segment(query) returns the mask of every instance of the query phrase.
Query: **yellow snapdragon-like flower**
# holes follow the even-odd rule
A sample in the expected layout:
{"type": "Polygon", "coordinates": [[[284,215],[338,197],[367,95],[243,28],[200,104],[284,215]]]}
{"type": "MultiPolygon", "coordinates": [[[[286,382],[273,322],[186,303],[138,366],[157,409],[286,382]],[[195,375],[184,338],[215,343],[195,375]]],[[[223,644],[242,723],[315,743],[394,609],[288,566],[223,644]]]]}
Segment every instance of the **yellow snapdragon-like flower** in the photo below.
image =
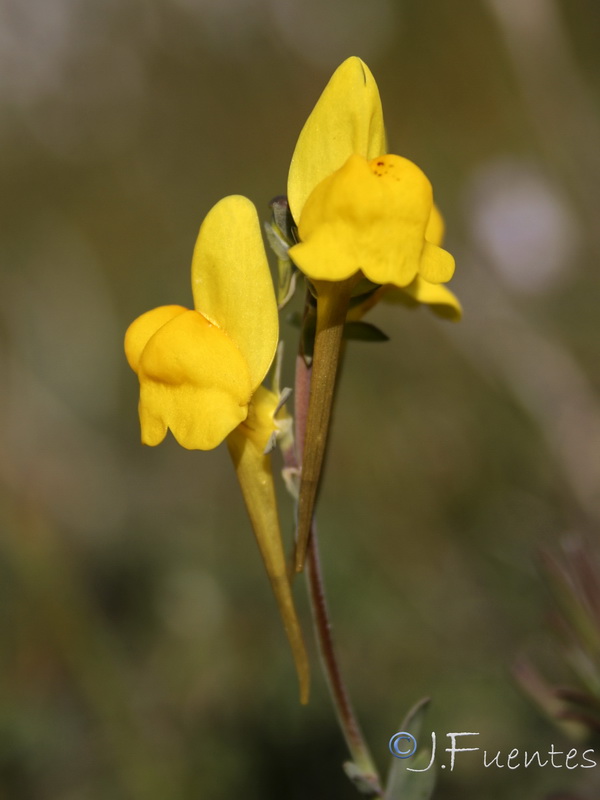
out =
{"type": "Polygon", "coordinates": [[[309,682],[308,660],[292,597],[281,538],[270,456],[264,450],[278,429],[276,414],[279,398],[261,385],[273,361],[278,341],[278,311],[256,211],[252,203],[242,196],[229,196],[215,205],[202,223],[193,256],[192,269],[193,311],[177,305],[159,307],[142,315],[129,326],[125,338],[126,356],[140,383],[139,414],[143,444],[158,445],[170,429],[179,443],[189,449],[210,450],[227,440],[255,534],[293,652],[300,683],[301,701],[307,702],[309,682]]]}
{"type": "Polygon", "coordinates": [[[355,56],[344,61],[333,75],[301,131],[291,162],[288,180],[288,202],[298,229],[300,242],[290,250],[290,256],[301,270],[312,280],[342,281],[360,272],[374,283],[406,287],[417,277],[436,284],[449,280],[454,270],[454,257],[440,248],[444,224],[434,204],[431,184],[419,167],[403,157],[388,154],[381,101],[376,82],[366,64],[355,56]]]}
{"type": "Polygon", "coordinates": [[[317,300],[317,321],[310,400],[300,487],[296,557],[296,569],[303,567],[325,449],[341,340],[345,319],[357,319],[379,299],[399,300],[409,305],[426,303],[443,316],[458,320],[462,309],[453,294],[442,285],[452,277],[455,259],[441,247],[444,224],[434,202],[431,184],[420,168],[406,158],[388,153],[381,102],[377,85],[367,66],[357,57],[346,59],[334,73],[301,131],[291,162],[288,179],[288,201],[298,232],[298,242],[289,249],[289,256],[310,281],[317,300]],[[364,278],[381,288],[348,315],[351,297],[364,278]]]}
{"type": "Polygon", "coordinates": [[[209,213],[200,228],[192,263],[192,284],[194,311],[178,306],[164,306],[143,314],[128,329],[125,341],[126,355],[140,382],[140,418],[143,443],[150,445],[160,444],[169,428],[181,446],[191,449],[212,450],[247,417],[251,399],[271,366],[278,342],[278,317],[273,288],[256,212],[252,203],[241,195],[223,198],[209,213]]]}

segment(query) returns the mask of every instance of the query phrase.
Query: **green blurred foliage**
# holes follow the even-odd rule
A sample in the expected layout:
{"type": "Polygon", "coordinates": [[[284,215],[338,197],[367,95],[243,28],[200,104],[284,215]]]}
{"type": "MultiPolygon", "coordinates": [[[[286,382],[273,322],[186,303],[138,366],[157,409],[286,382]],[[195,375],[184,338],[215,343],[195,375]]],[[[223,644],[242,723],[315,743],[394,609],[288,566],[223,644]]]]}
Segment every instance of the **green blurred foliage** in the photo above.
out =
{"type": "MultiPolygon", "coordinates": [[[[199,224],[211,205],[229,192],[249,195],[267,219],[269,199],[285,191],[287,166],[298,132],[334,67],[349,54],[365,57],[380,85],[391,149],[416,161],[431,179],[448,225],[446,245],[459,265],[452,287],[465,304],[465,320],[455,327],[421,311],[381,306],[368,317],[392,338],[389,343],[349,343],[319,514],[324,566],[341,660],[377,762],[388,764],[387,744],[409,707],[422,696],[432,697],[429,731],[481,731],[482,748],[545,750],[553,741],[572,746],[518,691],[510,667],[522,652],[545,654],[544,670],[557,681],[570,675],[549,644],[545,591],[536,571],[535,553],[575,531],[596,537],[600,515],[600,390],[598,176],[600,11],[592,0],[464,3],[383,0],[301,4],[296,0],[132,0],[124,4],[102,0],[6,0],[0,13],[2,234],[0,242],[0,427],[1,625],[0,798],[19,800],[354,798],[340,765],[346,756],[313,651],[314,689],[309,708],[298,707],[293,668],[226,452],[186,452],[169,440],[154,450],[139,446],[136,381],[122,356],[122,334],[132,318],[154,305],[191,302],[188,268],[199,224]]],[[[595,771],[484,769],[479,758],[466,757],[443,776],[436,798],[531,796],[583,785],[581,797],[597,796],[595,771]]],[[[291,537],[292,505],[282,496],[283,527],[291,537]]],[[[298,331],[283,322],[282,332],[292,356],[298,331]]],[[[310,618],[300,580],[296,590],[307,629],[310,618]]]]}

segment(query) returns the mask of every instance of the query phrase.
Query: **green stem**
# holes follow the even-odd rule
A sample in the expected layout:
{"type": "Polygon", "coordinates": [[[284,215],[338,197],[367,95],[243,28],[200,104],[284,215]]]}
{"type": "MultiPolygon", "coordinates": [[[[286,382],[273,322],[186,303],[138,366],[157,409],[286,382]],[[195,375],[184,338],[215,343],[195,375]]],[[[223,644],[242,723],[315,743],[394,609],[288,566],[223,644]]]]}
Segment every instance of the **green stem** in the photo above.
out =
{"type": "MultiPolygon", "coordinates": [[[[361,783],[372,788],[371,795],[382,798],[381,781],[354,711],[341,671],[334,642],[331,622],[325,594],[324,583],[320,562],[316,527],[313,520],[311,527],[311,535],[308,547],[307,568],[306,572],[310,602],[319,649],[322,664],[340,727],[354,763],[361,773],[361,783]]],[[[311,385],[312,369],[307,366],[303,356],[299,354],[296,363],[295,398],[295,419],[297,450],[297,458],[301,462],[307,427],[308,405],[311,385]]]]}
{"type": "Polygon", "coordinates": [[[328,438],[337,372],[346,317],[355,280],[350,279],[339,283],[321,282],[317,284],[317,318],[309,402],[305,434],[306,445],[301,463],[301,469],[295,561],[296,571],[301,572],[304,565],[328,438]]]}

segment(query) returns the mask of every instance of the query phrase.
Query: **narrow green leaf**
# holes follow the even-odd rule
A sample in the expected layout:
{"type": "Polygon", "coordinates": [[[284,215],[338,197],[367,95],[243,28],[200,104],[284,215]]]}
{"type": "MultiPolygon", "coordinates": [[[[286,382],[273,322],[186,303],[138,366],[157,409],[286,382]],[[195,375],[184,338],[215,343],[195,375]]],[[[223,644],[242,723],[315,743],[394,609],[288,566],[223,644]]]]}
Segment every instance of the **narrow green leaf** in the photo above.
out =
{"type": "Polygon", "coordinates": [[[421,735],[425,716],[429,703],[429,698],[424,698],[411,708],[399,727],[397,731],[411,733],[417,741],[417,751],[414,756],[406,759],[392,758],[385,791],[385,800],[429,800],[433,796],[437,775],[435,762],[427,769],[431,759],[431,751],[429,747],[422,748],[418,745],[421,735]],[[424,770],[420,772],[408,771],[408,766],[413,770],[424,770]]]}
{"type": "Polygon", "coordinates": [[[433,796],[436,784],[437,774],[435,763],[427,770],[428,765],[431,759],[431,751],[427,749],[419,752],[415,757],[410,759],[410,769],[426,770],[421,772],[412,772],[407,769],[408,764],[404,761],[399,759],[394,759],[394,763],[391,768],[386,791],[384,796],[385,800],[430,800],[433,796]]]}
{"type": "Polygon", "coordinates": [[[389,337],[373,324],[362,321],[352,321],[346,323],[344,327],[344,339],[349,340],[368,342],[380,342],[389,341],[389,337]]]}

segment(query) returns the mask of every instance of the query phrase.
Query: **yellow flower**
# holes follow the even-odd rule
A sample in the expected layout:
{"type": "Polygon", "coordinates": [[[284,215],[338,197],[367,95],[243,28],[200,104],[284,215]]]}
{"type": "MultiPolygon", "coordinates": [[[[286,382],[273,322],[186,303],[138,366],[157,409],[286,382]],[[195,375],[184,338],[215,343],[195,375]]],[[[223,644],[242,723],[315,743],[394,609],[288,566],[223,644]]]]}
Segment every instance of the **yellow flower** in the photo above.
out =
{"type": "Polygon", "coordinates": [[[281,538],[270,458],[264,449],[278,429],[275,414],[279,398],[260,385],[272,363],[278,343],[278,311],[256,211],[252,203],[242,196],[228,196],[215,205],[200,228],[192,263],[193,311],[177,305],[159,307],[134,320],[125,336],[125,354],[140,383],[139,412],[143,444],[159,445],[169,428],[179,443],[187,449],[210,450],[227,440],[257,541],[270,579],[296,663],[302,703],[307,701],[309,681],[308,661],[292,597],[281,538]]]}
{"type": "Polygon", "coordinates": [[[125,345],[127,359],[140,380],[140,417],[143,443],[151,445],[160,444],[169,428],[179,443],[186,448],[206,450],[216,447],[235,428],[246,419],[251,398],[271,366],[278,342],[278,314],[258,220],[253,204],[241,195],[223,199],[210,211],[200,229],[192,263],[192,287],[195,311],[178,306],[159,307],[141,316],[127,330],[125,345]]]}
{"type": "Polygon", "coordinates": [[[454,258],[438,246],[437,230],[441,219],[434,209],[431,184],[421,170],[407,159],[387,153],[382,107],[377,86],[368,68],[360,59],[354,57],[346,60],[335,72],[305,124],[292,157],[288,180],[288,198],[291,212],[297,224],[300,242],[290,249],[290,256],[301,270],[312,280],[343,281],[360,272],[374,283],[407,286],[417,275],[434,284],[449,280],[454,270],[454,258]]]}
{"type": "Polygon", "coordinates": [[[299,498],[296,557],[297,571],[303,568],[327,438],[341,338],[352,296],[363,278],[383,288],[354,310],[351,318],[358,318],[383,295],[399,295],[407,304],[426,303],[452,319],[460,317],[460,305],[452,293],[440,284],[450,279],[454,270],[454,258],[440,247],[443,234],[443,220],[434,204],[431,184],[420,168],[404,157],[387,153],[383,113],[377,84],[367,66],[357,57],[347,59],[334,73],[301,131],[291,162],[288,180],[288,203],[298,229],[298,243],[291,247],[288,255],[311,282],[317,301],[317,321],[311,388],[299,498]]]}

